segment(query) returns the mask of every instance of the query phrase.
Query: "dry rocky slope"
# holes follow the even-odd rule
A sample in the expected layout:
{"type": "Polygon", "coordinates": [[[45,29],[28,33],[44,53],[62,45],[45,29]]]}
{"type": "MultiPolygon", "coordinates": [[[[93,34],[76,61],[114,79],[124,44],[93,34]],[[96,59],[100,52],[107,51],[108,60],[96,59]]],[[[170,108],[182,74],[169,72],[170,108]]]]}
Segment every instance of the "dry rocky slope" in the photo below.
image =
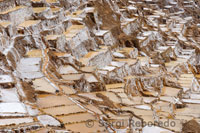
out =
{"type": "Polygon", "coordinates": [[[175,132],[190,133],[200,133],[200,40],[200,21],[199,17],[200,11],[200,3],[196,0],[74,0],[0,0],[0,102],[0,132],[11,133],[27,132],[44,133],[66,133],[70,132],[93,133],[97,132],[138,133],[171,133],[175,132]]]}

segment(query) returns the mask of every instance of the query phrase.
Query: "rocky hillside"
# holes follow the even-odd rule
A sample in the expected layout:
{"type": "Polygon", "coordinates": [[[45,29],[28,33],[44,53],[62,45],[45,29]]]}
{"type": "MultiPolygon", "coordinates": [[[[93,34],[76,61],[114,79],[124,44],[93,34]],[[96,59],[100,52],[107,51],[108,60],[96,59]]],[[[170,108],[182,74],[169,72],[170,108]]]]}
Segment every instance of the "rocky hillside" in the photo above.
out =
{"type": "Polygon", "coordinates": [[[177,132],[188,133],[200,133],[200,21],[200,3],[196,0],[0,0],[0,133],[8,133],[69,133],[73,132],[88,133],[104,132],[129,133],[173,133],[177,132]]]}

